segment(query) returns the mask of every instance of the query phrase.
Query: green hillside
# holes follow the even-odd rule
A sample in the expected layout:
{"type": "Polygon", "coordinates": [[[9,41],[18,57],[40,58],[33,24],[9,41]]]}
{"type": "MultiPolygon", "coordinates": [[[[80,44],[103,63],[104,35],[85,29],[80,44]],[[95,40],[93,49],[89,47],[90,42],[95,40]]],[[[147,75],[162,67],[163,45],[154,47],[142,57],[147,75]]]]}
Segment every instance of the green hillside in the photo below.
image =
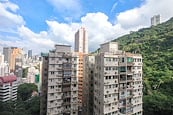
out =
{"type": "Polygon", "coordinates": [[[173,18],[172,18],[166,22],[153,27],[149,28],[140,29],[139,31],[123,36],[117,39],[113,40],[119,42],[120,48],[121,49],[135,53],[141,53],[143,56],[143,69],[144,75],[143,73],[144,81],[144,114],[147,115],[169,115],[173,114],[173,18]]]}

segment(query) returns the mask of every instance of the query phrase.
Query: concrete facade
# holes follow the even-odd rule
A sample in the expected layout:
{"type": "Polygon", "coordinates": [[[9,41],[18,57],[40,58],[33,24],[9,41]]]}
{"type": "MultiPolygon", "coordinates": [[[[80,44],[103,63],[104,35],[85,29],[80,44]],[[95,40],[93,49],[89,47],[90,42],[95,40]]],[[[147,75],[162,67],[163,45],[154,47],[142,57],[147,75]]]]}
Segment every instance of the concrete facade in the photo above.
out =
{"type": "Polygon", "coordinates": [[[44,82],[46,86],[47,85],[47,92],[46,89],[43,93],[43,96],[45,96],[44,93],[45,91],[47,94],[46,101],[47,99],[46,115],[78,115],[78,77],[77,79],[78,71],[78,66],[77,64],[79,60],[77,55],[76,54],[71,52],[71,46],[65,45],[55,45],[55,50],[50,51],[48,57],[48,61],[47,59],[45,63],[43,59],[43,64],[44,64],[48,63],[47,64],[47,69],[48,70],[44,71],[46,68],[44,65],[43,66],[42,81],[42,92],[44,87],[44,82]],[[45,82],[43,81],[44,79],[45,81],[45,82]],[[47,72],[47,76],[46,74],[47,72]],[[47,79],[47,83],[46,82],[47,79]]]}
{"type": "MultiPolygon", "coordinates": [[[[142,115],[142,96],[143,98],[142,90],[143,86],[142,81],[142,56],[139,54],[134,54],[118,50],[118,44],[113,42],[109,42],[111,43],[106,43],[101,45],[100,53],[96,54],[95,59],[94,65],[94,69],[93,68],[93,66],[85,66],[85,72],[84,74],[87,81],[85,79],[85,89],[89,89],[89,92],[85,93],[84,96],[88,99],[90,99],[90,101],[83,106],[86,107],[86,115],[132,115],[130,114],[138,115],[142,115]],[[93,70],[94,70],[94,76],[90,74],[92,69],[93,70]],[[92,110],[89,108],[93,108],[93,113],[88,113],[92,110]],[[93,100],[93,105],[88,103],[93,100]],[[88,93],[91,91],[90,90],[94,90],[93,93],[88,93]],[[93,80],[91,80],[92,78],[93,76],[93,80]]],[[[86,64],[88,64],[89,60],[87,60],[91,57],[88,56],[86,61],[85,59],[86,64]]]]}
{"type": "Polygon", "coordinates": [[[83,98],[82,111],[83,115],[93,115],[94,103],[94,75],[95,55],[91,54],[87,54],[89,55],[85,55],[84,58],[84,73],[83,88],[83,98]]]}

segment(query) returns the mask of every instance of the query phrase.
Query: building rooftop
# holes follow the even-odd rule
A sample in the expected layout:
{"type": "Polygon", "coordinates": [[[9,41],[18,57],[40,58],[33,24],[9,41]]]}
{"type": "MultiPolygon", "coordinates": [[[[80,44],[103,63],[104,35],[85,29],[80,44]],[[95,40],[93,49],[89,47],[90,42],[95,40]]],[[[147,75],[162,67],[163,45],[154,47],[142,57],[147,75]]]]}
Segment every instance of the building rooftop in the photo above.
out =
{"type": "Polygon", "coordinates": [[[10,76],[6,76],[0,77],[0,83],[7,83],[12,82],[17,80],[17,77],[14,75],[8,75],[10,76]]]}

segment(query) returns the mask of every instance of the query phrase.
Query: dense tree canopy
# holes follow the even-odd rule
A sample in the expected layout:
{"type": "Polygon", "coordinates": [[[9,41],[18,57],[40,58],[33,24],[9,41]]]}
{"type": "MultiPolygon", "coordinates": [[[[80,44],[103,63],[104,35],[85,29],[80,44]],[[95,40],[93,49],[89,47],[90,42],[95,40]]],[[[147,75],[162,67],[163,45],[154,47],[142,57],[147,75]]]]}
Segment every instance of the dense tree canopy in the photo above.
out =
{"type": "Polygon", "coordinates": [[[31,97],[33,91],[38,91],[37,86],[35,84],[29,83],[23,83],[25,84],[21,84],[18,88],[18,100],[21,99],[23,101],[25,101],[31,97]]]}
{"type": "Polygon", "coordinates": [[[149,28],[140,29],[139,31],[126,35],[114,40],[115,41],[119,42],[120,48],[126,51],[129,51],[135,53],[141,53],[143,57],[143,69],[144,75],[143,73],[144,81],[144,114],[147,115],[171,115],[173,112],[173,59],[173,18],[172,18],[166,22],[153,27],[149,28]]]}

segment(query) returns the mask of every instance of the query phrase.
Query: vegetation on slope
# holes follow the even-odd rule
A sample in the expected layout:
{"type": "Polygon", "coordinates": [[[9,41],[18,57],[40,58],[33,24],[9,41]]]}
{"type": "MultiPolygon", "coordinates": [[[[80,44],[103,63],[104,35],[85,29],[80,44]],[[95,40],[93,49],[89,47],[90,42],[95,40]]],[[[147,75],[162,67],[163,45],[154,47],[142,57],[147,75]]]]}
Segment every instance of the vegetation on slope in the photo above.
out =
{"type": "Polygon", "coordinates": [[[123,36],[117,39],[113,40],[119,42],[120,48],[121,49],[135,53],[141,53],[143,57],[143,69],[144,75],[143,73],[144,81],[144,114],[149,115],[169,115],[173,113],[173,18],[172,18],[166,22],[153,27],[149,28],[140,29],[139,31],[123,36]]]}

